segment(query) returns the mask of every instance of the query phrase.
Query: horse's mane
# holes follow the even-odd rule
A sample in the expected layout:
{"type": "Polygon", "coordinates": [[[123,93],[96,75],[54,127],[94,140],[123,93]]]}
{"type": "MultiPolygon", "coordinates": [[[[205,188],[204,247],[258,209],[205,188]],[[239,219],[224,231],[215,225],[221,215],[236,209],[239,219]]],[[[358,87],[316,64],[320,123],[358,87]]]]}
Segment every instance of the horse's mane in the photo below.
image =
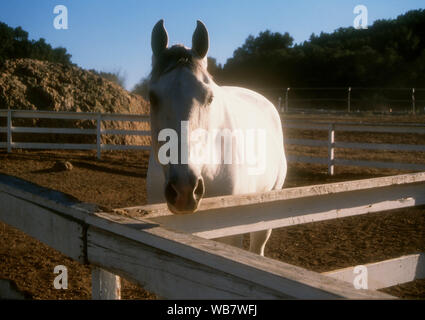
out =
{"type": "Polygon", "coordinates": [[[199,60],[194,57],[190,49],[188,49],[182,45],[178,44],[166,49],[156,58],[155,63],[152,67],[152,70],[150,76],[151,81],[155,81],[162,75],[178,67],[186,67],[194,71],[202,70],[203,67],[199,60]]]}

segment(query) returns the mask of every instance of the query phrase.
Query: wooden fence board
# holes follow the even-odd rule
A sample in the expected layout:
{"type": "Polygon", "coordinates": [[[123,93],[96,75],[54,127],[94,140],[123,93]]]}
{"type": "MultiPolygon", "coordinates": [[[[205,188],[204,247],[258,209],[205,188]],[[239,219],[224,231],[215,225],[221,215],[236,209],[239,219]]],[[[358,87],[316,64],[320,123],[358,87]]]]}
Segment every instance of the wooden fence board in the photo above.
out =
{"type": "Polygon", "coordinates": [[[294,199],[266,202],[242,206],[224,207],[220,209],[212,209],[198,212],[191,215],[166,215],[150,218],[150,220],[170,228],[209,239],[258,231],[332,219],[409,207],[425,204],[425,183],[420,184],[398,185],[373,189],[373,192],[366,190],[362,190],[294,199]]]}
{"type": "Polygon", "coordinates": [[[15,227],[36,239],[72,258],[81,262],[85,262],[85,232],[83,224],[73,220],[65,218],[51,210],[44,208],[33,203],[10,195],[0,191],[0,203],[3,203],[0,207],[0,220],[9,225],[15,227]]]}
{"type": "Polygon", "coordinates": [[[108,269],[126,276],[133,275],[133,279],[142,284],[147,283],[147,275],[151,286],[160,283],[155,288],[147,287],[166,298],[196,297],[201,298],[239,298],[241,294],[253,298],[272,298],[283,298],[287,297],[298,298],[375,298],[385,299],[393,297],[378,292],[362,290],[356,290],[350,285],[305,269],[267,258],[224,244],[165,229],[148,222],[105,213],[97,213],[87,219],[90,226],[88,233],[88,258],[91,263],[104,265],[108,269]],[[194,281],[194,294],[186,290],[181,286],[194,281]],[[164,288],[164,278],[172,290],[164,288]],[[180,281],[178,288],[173,285],[176,281],[180,281]],[[104,234],[105,231],[113,234],[104,234]],[[238,296],[233,295],[238,291],[238,296]],[[155,249],[150,251],[148,247],[155,249]],[[218,296],[216,290],[220,291],[218,296]]]}
{"type": "MultiPolygon", "coordinates": [[[[416,183],[425,182],[425,172],[414,173],[359,180],[338,182],[332,183],[291,188],[287,188],[260,193],[252,193],[248,194],[234,195],[206,198],[202,199],[199,211],[224,208],[227,207],[252,205],[269,202],[317,196],[322,195],[334,194],[344,192],[366,190],[377,188],[416,183]]],[[[162,204],[153,204],[155,205],[136,206],[121,209],[130,211],[135,210],[143,214],[147,218],[162,216],[171,214],[166,205],[162,204]]]]}
{"type": "MultiPolygon", "coordinates": [[[[417,279],[425,279],[425,256],[424,252],[419,254],[413,254],[378,262],[366,264],[365,265],[367,272],[367,277],[368,289],[375,290],[413,281],[417,279]]],[[[357,275],[354,271],[355,267],[350,267],[346,268],[323,273],[325,275],[351,283],[353,283],[354,279],[357,275]]]]}

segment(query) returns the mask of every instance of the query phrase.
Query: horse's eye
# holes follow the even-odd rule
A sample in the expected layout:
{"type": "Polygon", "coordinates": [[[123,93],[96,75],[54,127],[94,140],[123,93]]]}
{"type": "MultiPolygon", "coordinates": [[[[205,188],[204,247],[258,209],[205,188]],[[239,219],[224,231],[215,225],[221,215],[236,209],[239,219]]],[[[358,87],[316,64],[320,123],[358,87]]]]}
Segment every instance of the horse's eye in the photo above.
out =
{"type": "Polygon", "coordinates": [[[154,92],[150,91],[149,94],[149,98],[150,104],[152,107],[156,107],[158,104],[158,98],[156,94],[154,92]]]}
{"type": "Polygon", "coordinates": [[[208,96],[207,101],[207,105],[210,105],[212,103],[213,99],[214,98],[212,94],[208,96]]]}

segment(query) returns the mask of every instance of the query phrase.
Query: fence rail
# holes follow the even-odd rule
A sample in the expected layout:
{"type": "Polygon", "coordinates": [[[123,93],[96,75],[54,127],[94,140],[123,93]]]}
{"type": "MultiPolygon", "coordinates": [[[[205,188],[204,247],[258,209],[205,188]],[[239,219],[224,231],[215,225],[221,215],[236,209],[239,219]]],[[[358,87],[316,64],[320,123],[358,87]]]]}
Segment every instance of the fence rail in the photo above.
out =
{"type": "MultiPolygon", "coordinates": [[[[102,212],[94,205],[81,203],[62,193],[41,187],[14,177],[0,175],[0,201],[4,204],[0,209],[0,220],[17,228],[74,259],[92,266],[93,298],[119,298],[118,275],[141,284],[148,290],[164,298],[179,299],[241,299],[246,298],[269,299],[299,298],[306,299],[328,299],[337,298],[360,299],[386,299],[394,297],[380,292],[369,290],[356,290],[351,283],[346,282],[299,267],[257,255],[237,248],[173,229],[148,219],[136,219],[110,212],[102,212]],[[99,292],[105,284],[109,285],[107,292],[99,292]]],[[[402,178],[403,182],[421,180],[421,175],[402,178]]],[[[261,211],[257,210],[257,217],[272,209],[265,205],[261,211]]],[[[251,201],[262,199],[262,194],[253,194],[251,201]]],[[[415,199],[421,195],[411,194],[415,199]]],[[[221,201],[220,197],[212,200],[221,201]]]]}
{"type": "Polygon", "coordinates": [[[418,173],[386,177],[293,188],[286,188],[257,194],[237,195],[203,199],[198,214],[181,216],[171,214],[166,204],[160,204],[117,209],[124,211],[127,215],[142,212],[144,218],[177,230],[210,239],[288,226],[370,213],[425,204],[425,173],[418,173]]]}
{"type": "Polygon", "coordinates": [[[102,129],[101,125],[102,121],[123,121],[148,122],[150,117],[145,115],[125,114],[109,114],[82,112],[34,111],[30,110],[0,110],[0,117],[7,117],[7,127],[0,127],[0,132],[7,133],[6,142],[0,142],[0,147],[6,147],[9,153],[13,148],[36,149],[62,149],[85,150],[97,150],[97,156],[100,160],[102,150],[148,150],[150,146],[136,145],[119,145],[101,144],[101,135],[125,135],[150,136],[150,131],[142,130],[128,130],[102,129]],[[12,135],[14,133],[60,134],[97,135],[96,144],[58,143],[13,142],[12,135]],[[43,119],[83,120],[96,120],[96,129],[66,128],[34,127],[14,127],[11,120],[20,118],[43,119]]]}
{"type": "MultiPolygon", "coordinates": [[[[320,299],[344,298],[353,299],[386,299],[394,297],[377,291],[354,289],[352,268],[335,270],[321,274],[209,240],[218,237],[292,225],[414,206],[425,204],[425,172],[403,175],[278,190],[263,193],[207,198],[202,201],[200,211],[193,215],[172,215],[165,204],[116,209],[109,212],[103,212],[95,205],[80,202],[62,193],[41,187],[11,176],[0,175],[0,202],[4,204],[0,209],[0,220],[17,228],[74,259],[92,266],[92,298],[119,298],[119,286],[118,275],[141,284],[148,290],[164,298],[187,299],[219,299],[233,298],[281,299],[287,298],[320,299]],[[143,218],[130,218],[134,209],[144,213],[143,218]],[[116,214],[121,210],[127,210],[125,215],[116,214]]],[[[425,277],[425,264],[422,253],[366,265],[371,268],[368,281],[374,289],[406,282],[425,277]]]]}
{"type": "MultiPolygon", "coordinates": [[[[0,200],[4,205],[0,210],[0,219],[78,261],[91,264],[93,268],[93,298],[119,298],[116,274],[141,284],[147,289],[165,298],[221,298],[255,298],[272,299],[292,298],[315,299],[344,298],[357,299],[387,299],[393,297],[376,291],[354,289],[353,283],[336,279],[350,276],[345,272],[338,270],[327,275],[317,273],[292,265],[260,256],[227,245],[207,240],[223,234],[216,230],[233,229],[232,235],[258,230],[259,223],[249,222],[249,218],[266,219],[275,227],[282,226],[278,221],[284,219],[290,223],[286,225],[331,219],[357,214],[380,211],[423,204],[425,199],[424,189],[425,173],[346,182],[335,184],[278,190],[266,193],[204,199],[200,212],[189,217],[200,227],[207,228],[215,235],[205,236],[187,226],[187,216],[171,216],[165,204],[138,207],[146,212],[144,219],[137,219],[111,212],[99,212],[96,206],[78,202],[59,192],[47,189],[10,176],[0,175],[0,200]],[[311,205],[309,212],[304,205],[315,199],[324,199],[321,205],[311,205]],[[103,295],[100,283],[109,283],[112,290],[103,295]],[[364,208],[370,207],[367,212],[360,212],[358,207],[361,201],[364,208]],[[327,213],[326,203],[335,210],[327,213]],[[355,192],[362,192],[370,198],[361,197],[355,192]],[[164,218],[173,218],[175,222],[163,221],[164,218]],[[214,217],[211,221],[205,220],[206,216],[214,217]],[[255,210],[246,210],[253,205],[255,210]],[[231,219],[222,219],[229,215],[231,219]]],[[[424,275],[422,271],[401,277],[398,273],[395,280],[386,279],[385,283],[408,281],[424,275]]],[[[415,264],[422,270],[424,265],[418,258],[409,265],[415,264]]],[[[395,267],[387,261],[382,263],[382,268],[395,267]]],[[[374,266],[374,273],[383,278],[378,266],[374,266]]],[[[391,274],[386,273],[386,278],[391,278],[391,274]]]]}
{"type": "Polygon", "coordinates": [[[380,143],[355,143],[351,142],[335,141],[335,131],[348,132],[367,132],[394,133],[425,134],[425,124],[402,124],[398,125],[372,124],[360,124],[350,123],[312,122],[308,123],[297,121],[284,121],[283,127],[295,129],[328,131],[328,140],[300,139],[285,139],[286,144],[302,146],[319,147],[328,147],[328,157],[314,157],[288,154],[288,161],[296,162],[313,163],[327,165],[329,174],[333,176],[336,165],[351,166],[358,166],[391,169],[396,169],[416,171],[420,171],[425,170],[425,164],[388,162],[341,159],[336,159],[335,154],[335,148],[363,150],[392,151],[417,152],[425,152],[425,145],[396,144],[380,143]]]}
{"type": "MultiPolygon", "coordinates": [[[[0,110],[0,117],[6,117],[6,127],[0,127],[0,133],[6,133],[6,142],[0,142],[0,148],[6,148],[10,153],[13,148],[36,149],[46,149],[97,150],[97,157],[100,158],[102,150],[150,150],[149,145],[124,145],[102,144],[101,139],[102,135],[119,135],[150,136],[150,130],[134,130],[102,129],[101,121],[128,121],[149,122],[149,116],[145,115],[121,114],[103,114],[99,113],[39,111],[5,110],[0,110]],[[96,144],[15,142],[12,137],[13,133],[96,135],[96,144]],[[18,118],[29,118],[83,120],[96,120],[96,129],[31,127],[16,127],[12,126],[12,120],[18,118]]],[[[365,143],[358,143],[339,141],[335,141],[335,132],[339,131],[352,132],[364,132],[425,134],[425,124],[419,124],[358,124],[350,122],[345,123],[317,122],[304,122],[295,120],[283,121],[283,127],[304,130],[323,130],[328,131],[328,140],[300,139],[285,139],[286,144],[293,145],[328,148],[328,158],[288,154],[288,161],[320,164],[328,166],[328,173],[332,175],[336,165],[351,166],[361,166],[418,171],[425,170],[425,164],[385,162],[360,160],[354,160],[335,158],[335,148],[364,150],[419,152],[425,152],[425,145],[365,143]]]]}

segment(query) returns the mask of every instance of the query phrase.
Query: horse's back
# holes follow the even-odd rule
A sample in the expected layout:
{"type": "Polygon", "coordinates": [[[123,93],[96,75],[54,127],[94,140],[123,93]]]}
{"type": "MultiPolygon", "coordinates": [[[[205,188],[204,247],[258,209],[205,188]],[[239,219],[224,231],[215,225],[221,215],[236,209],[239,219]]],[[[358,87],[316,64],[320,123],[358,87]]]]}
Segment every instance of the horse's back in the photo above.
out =
{"type": "Polygon", "coordinates": [[[259,189],[256,192],[282,188],[286,175],[287,169],[287,165],[284,147],[282,127],[280,116],[276,108],[267,98],[256,92],[245,88],[237,87],[224,86],[220,88],[224,91],[228,111],[235,122],[237,128],[254,129],[264,130],[267,135],[266,145],[267,159],[267,174],[272,175],[271,180],[276,179],[273,185],[268,184],[268,187],[259,189]]]}
{"type": "Polygon", "coordinates": [[[228,97],[234,97],[232,98],[238,100],[239,103],[235,103],[229,106],[239,117],[246,117],[247,123],[253,122],[260,126],[259,120],[263,119],[269,127],[271,124],[275,133],[283,138],[280,117],[278,112],[274,105],[266,98],[262,95],[249,89],[239,87],[227,86],[223,86],[222,88],[224,92],[228,93],[228,97]]]}

